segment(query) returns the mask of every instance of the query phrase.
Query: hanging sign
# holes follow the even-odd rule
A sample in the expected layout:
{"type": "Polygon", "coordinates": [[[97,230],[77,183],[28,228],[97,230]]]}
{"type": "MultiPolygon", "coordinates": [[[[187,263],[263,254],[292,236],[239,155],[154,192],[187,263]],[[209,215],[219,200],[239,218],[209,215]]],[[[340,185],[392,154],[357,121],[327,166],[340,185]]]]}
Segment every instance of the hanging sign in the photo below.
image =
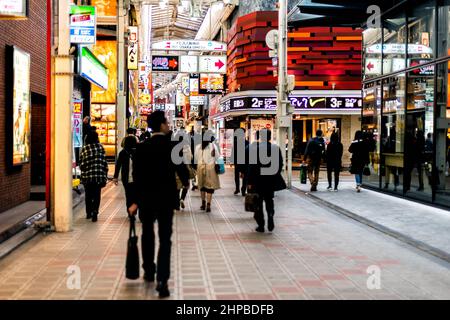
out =
{"type": "Polygon", "coordinates": [[[224,80],[224,76],[220,74],[201,74],[200,76],[200,80],[199,93],[202,94],[221,94],[224,92],[225,88],[224,80]]]}
{"type": "Polygon", "coordinates": [[[23,19],[27,17],[28,5],[28,1],[26,0],[0,0],[0,19],[23,19]]]}
{"type": "Polygon", "coordinates": [[[227,70],[227,57],[225,56],[199,56],[199,72],[202,73],[221,73],[225,74],[227,70]]]}
{"type": "Polygon", "coordinates": [[[101,88],[107,91],[109,82],[107,69],[90,50],[86,47],[82,47],[81,51],[80,64],[80,75],[101,88]]]}
{"type": "Polygon", "coordinates": [[[131,27],[128,27],[129,32],[128,39],[128,70],[138,70],[138,27],[134,26],[129,26],[131,27]]]}
{"type": "Polygon", "coordinates": [[[180,56],[180,72],[185,73],[197,73],[198,71],[198,56],[191,56],[188,55],[184,56],[180,56]]]}
{"type": "Polygon", "coordinates": [[[96,15],[95,17],[96,9],[94,6],[70,6],[70,42],[74,44],[96,44],[96,15]]]}
{"type": "Polygon", "coordinates": [[[179,70],[179,57],[177,56],[153,56],[152,59],[152,71],[161,71],[178,72],[179,70]]]}
{"type": "Polygon", "coordinates": [[[167,50],[176,51],[202,51],[223,52],[227,52],[227,44],[222,42],[211,41],[197,40],[171,40],[165,41],[157,42],[152,45],[152,50],[156,50],[169,51],[167,50]]]}
{"type": "Polygon", "coordinates": [[[82,141],[82,125],[83,121],[82,117],[83,113],[83,102],[80,100],[74,100],[73,105],[72,121],[73,125],[73,147],[76,148],[81,148],[83,144],[82,141]]]}

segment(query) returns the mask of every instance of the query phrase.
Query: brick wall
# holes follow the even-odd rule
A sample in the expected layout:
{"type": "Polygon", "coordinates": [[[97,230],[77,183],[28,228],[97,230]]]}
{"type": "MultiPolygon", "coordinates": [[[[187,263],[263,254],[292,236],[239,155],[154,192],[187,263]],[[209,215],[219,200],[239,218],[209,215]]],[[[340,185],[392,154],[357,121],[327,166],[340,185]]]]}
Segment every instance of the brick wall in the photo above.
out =
{"type": "Polygon", "coordinates": [[[21,169],[14,172],[7,172],[6,168],[5,147],[5,126],[5,86],[11,84],[5,84],[5,45],[14,45],[26,51],[31,54],[31,91],[38,94],[45,96],[46,92],[46,0],[31,0],[29,19],[22,21],[0,21],[0,213],[28,200],[30,192],[30,164],[24,165],[21,169]]]}

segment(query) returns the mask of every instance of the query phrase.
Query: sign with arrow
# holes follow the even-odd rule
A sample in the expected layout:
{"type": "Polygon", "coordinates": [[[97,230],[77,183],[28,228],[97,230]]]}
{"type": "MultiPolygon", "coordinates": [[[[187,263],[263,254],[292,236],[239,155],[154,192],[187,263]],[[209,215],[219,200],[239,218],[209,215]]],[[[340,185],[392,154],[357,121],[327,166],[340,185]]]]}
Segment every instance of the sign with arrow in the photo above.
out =
{"type": "Polygon", "coordinates": [[[381,73],[381,63],[380,59],[368,58],[370,59],[366,59],[365,64],[365,75],[380,75],[381,73]]]}
{"type": "Polygon", "coordinates": [[[222,42],[211,41],[199,40],[168,40],[164,41],[157,42],[152,44],[152,50],[165,51],[202,51],[223,52],[227,52],[227,44],[222,42]]]}
{"type": "Polygon", "coordinates": [[[227,68],[227,56],[199,56],[199,72],[202,73],[217,73],[226,74],[227,68]]]}
{"type": "Polygon", "coordinates": [[[179,57],[177,56],[153,56],[152,59],[152,71],[159,71],[174,72],[178,72],[179,70],[179,57]]]}

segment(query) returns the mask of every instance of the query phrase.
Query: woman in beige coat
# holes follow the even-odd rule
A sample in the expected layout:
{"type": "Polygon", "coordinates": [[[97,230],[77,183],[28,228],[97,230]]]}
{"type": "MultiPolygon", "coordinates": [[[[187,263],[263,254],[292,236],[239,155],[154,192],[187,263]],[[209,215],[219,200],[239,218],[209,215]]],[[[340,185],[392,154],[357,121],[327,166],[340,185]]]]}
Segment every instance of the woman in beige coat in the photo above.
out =
{"type": "Polygon", "coordinates": [[[207,131],[204,135],[203,141],[201,145],[198,145],[195,151],[195,159],[197,162],[197,171],[198,187],[201,192],[202,205],[200,209],[211,213],[211,207],[212,197],[215,191],[216,190],[220,189],[220,182],[218,174],[216,171],[216,162],[219,157],[219,152],[214,142],[214,138],[211,131],[207,131]]]}

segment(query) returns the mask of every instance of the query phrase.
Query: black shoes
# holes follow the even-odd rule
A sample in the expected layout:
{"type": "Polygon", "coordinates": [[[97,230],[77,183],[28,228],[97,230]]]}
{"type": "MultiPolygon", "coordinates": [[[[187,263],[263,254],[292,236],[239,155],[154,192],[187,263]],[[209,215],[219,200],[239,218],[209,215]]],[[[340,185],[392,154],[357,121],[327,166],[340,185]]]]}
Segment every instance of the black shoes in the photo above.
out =
{"type": "Polygon", "coordinates": [[[184,200],[180,200],[180,205],[181,209],[185,209],[185,205],[184,200]]]}
{"type": "Polygon", "coordinates": [[[145,273],[143,279],[144,277],[144,281],[152,283],[155,282],[155,274],[153,273],[145,273]]]}
{"type": "Polygon", "coordinates": [[[87,220],[92,219],[92,213],[86,215],[86,219],[89,219],[87,220]]]}
{"type": "Polygon", "coordinates": [[[209,213],[211,212],[211,204],[208,203],[206,207],[206,212],[209,213]]]}
{"type": "Polygon", "coordinates": [[[268,228],[269,232],[272,232],[274,229],[275,228],[273,216],[269,216],[268,221],[268,228]]]}
{"type": "Polygon", "coordinates": [[[237,189],[234,191],[234,195],[240,194],[238,193],[241,192],[237,189]]]}
{"type": "Polygon", "coordinates": [[[156,289],[159,293],[159,297],[162,298],[166,298],[170,296],[170,292],[168,287],[168,283],[166,282],[159,282],[156,288],[156,289]]]}
{"type": "Polygon", "coordinates": [[[264,233],[265,231],[264,227],[259,226],[259,227],[256,228],[255,231],[260,233],[264,233]]]}
{"type": "Polygon", "coordinates": [[[201,204],[200,210],[204,211],[205,209],[206,211],[206,201],[202,201],[202,206],[201,204]]]}
{"type": "Polygon", "coordinates": [[[98,220],[98,213],[96,212],[95,211],[92,215],[92,222],[97,222],[98,220]]]}
{"type": "Polygon", "coordinates": [[[312,186],[311,188],[311,192],[316,192],[317,191],[317,187],[316,186],[312,186]]]}

